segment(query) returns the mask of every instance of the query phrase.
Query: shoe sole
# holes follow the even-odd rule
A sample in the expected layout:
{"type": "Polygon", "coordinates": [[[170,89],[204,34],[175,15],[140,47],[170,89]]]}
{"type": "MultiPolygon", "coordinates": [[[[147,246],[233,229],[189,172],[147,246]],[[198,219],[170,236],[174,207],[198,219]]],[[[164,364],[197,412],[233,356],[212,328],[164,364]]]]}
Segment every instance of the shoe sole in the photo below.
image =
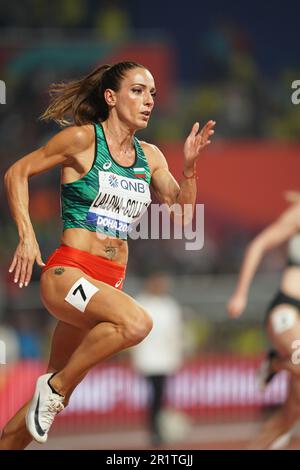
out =
{"type": "Polygon", "coordinates": [[[32,400],[30,403],[29,408],[26,414],[25,418],[26,426],[28,431],[35,441],[36,441],[41,444],[45,443],[47,441],[48,435],[46,432],[44,436],[40,436],[36,430],[35,421],[35,411],[38,399],[39,393],[39,381],[41,380],[41,376],[37,381],[34,395],[32,400]]]}

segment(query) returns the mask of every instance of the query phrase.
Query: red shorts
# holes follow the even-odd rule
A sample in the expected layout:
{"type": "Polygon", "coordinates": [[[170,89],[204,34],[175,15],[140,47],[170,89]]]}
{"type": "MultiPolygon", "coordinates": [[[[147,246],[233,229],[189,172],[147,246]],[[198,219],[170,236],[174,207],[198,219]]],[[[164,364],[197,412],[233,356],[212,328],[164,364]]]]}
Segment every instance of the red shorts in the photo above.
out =
{"type": "Polygon", "coordinates": [[[42,271],[42,273],[51,267],[65,266],[74,267],[79,269],[94,279],[101,281],[118,289],[122,289],[126,273],[126,265],[118,264],[99,256],[93,255],[85,251],[79,250],[62,244],[47,260],[46,264],[42,271]]]}

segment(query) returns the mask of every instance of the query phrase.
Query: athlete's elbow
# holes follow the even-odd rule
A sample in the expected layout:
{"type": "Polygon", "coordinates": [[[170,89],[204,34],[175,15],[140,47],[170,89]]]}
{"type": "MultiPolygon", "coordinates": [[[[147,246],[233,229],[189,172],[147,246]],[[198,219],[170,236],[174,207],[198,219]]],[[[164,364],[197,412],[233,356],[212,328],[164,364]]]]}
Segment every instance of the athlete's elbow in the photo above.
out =
{"type": "Polygon", "coordinates": [[[175,203],[177,204],[173,204],[170,208],[171,212],[171,217],[174,221],[177,224],[184,227],[192,223],[194,210],[193,205],[189,204],[186,204],[182,205],[178,203],[175,203]]]}
{"type": "Polygon", "coordinates": [[[191,224],[193,220],[193,207],[190,207],[189,205],[188,209],[185,209],[183,214],[182,223],[183,226],[186,226],[191,224]]]}
{"type": "Polygon", "coordinates": [[[248,246],[247,251],[249,253],[254,255],[258,255],[262,257],[270,248],[264,241],[258,237],[256,239],[252,240],[248,246]]]}
{"type": "Polygon", "coordinates": [[[4,176],[4,186],[7,197],[10,198],[10,195],[13,189],[15,183],[14,174],[12,167],[10,167],[6,172],[4,176]]]}
{"type": "Polygon", "coordinates": [[[181,226],[179,227],[184,227],[190,225],[192,222],[193,218],[194,217],[183,214],[177,214],[171,213],[171,218],[175,224],[181,226]]]}
{"type": "Polygon", "coordinates": [[[12,182],[15,184],[17,184],[19,180],[28,178],[28,176],[22,167],[17,162],[8,168],[9,169],[5,172],[4,179],[4,184],[6,188],[9,188],[12,182]]]}
{"type": "Polygon", "coordinates": [[[4,177],[4,184],[5,188],[9,188],[10,184],[13,179],[13,172],[14,174],[13,166],[12,166],[5,172],[4,177]]]}

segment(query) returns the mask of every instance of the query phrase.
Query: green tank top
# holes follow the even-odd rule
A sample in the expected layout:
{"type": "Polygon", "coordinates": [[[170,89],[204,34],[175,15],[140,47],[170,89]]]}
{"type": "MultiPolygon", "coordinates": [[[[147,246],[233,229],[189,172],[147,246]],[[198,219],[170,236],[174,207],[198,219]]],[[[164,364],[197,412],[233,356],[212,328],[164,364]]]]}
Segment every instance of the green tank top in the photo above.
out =
{"type": "Polygon", "coordinates": [[[87,174],[79,180],[69,183],[61,184],[61,211],[63,222],[63,230],[70,228],[80,228],[101,233],[119,238],[125,239],[132,228],[132,224],[137,223],[151,202],[149,186],[151,178],[149,166],[146,157],[138,139],[134,136],[134,143],[136,156],[134,164],[129,167],[122,166],[115,161],[110,153],[102,125],[95,123],[95,153],[93,165],[87,174]]]}

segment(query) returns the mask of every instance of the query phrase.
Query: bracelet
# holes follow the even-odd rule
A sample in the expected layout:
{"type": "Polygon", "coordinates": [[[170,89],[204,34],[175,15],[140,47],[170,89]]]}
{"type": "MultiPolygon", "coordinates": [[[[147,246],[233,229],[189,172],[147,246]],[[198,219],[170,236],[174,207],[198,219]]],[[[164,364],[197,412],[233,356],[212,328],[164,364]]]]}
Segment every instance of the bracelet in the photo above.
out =
{"type": "Polygon", "coordinates": [[[195,170],[194,173],[190,176],[186,176],[184,172],[184,170],[182,173],[185,179],[189,180],[190,179],[197,178],[197,175],[195,170]]]}

